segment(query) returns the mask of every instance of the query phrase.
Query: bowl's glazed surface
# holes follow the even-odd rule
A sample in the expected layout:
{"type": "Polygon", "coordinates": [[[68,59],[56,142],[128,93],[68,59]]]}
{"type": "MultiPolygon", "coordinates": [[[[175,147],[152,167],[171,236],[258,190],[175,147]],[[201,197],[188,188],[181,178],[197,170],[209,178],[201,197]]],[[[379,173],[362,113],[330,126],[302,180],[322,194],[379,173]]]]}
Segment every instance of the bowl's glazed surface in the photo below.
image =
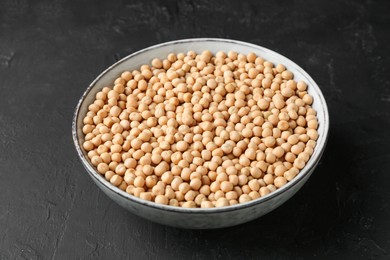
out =
{"type": "Polygon", "coordinates": [[[328,109],[324,98],[319,88],[312,78],[301,68],[293,62],[280,54],[259,46],[234,40],[207,38],[195,38],[164,43],[141,50],[128,56],[111,66],[101,74],[92,82],[79,101],[74,116],[72,128],[73,140],[80,159],[91,178],[107,195],[117,203],[134,214],[158,223],[181,228],[203,229],[227,227],[244,223],[259,217],[271,211],[282,204],[295,194],[309,178],[319,161],[325,148],[328,135],[329,123],[328,109]],[[314,152],[306,165],[294,179],[281,188],[261,198],[245,203],[219,208],[204,209],[200,208],[183,208],[157,204],[153,202],[142,200],[123,191],[109,183],[103,176],[99,174],[89,160],[86,153],[82,147],[84,136],[82,132],[83,119],[88,110],[88,105],[94,101],[96,93],[104,87],[112,85],[114,80],[124,71],[138,69],[141,65],[149,64],[153,58],[163,59],[170,53],[188,52],[192,50],[198,53],[208,49],[215,54],[218,50],[227,52],[231,50],[245,54],[252,52],[275,64],[281,63],[294,73],[294,80],[305,80],[308,84],[308,93],[314,97],[312,106],[317,112],[319,137],[314,152]]]}

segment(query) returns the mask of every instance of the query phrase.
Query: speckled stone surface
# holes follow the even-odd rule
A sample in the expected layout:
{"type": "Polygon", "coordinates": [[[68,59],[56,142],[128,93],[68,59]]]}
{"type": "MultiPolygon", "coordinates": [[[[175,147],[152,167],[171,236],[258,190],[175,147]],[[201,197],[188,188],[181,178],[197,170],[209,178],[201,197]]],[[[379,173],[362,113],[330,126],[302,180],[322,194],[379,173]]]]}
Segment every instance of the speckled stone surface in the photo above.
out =
{"type": "Polygon", "coordinates": [[[137,1],[116,2],[90,1],[52,1],[0,0],[0,259],[68,259],[81,258],[92,259],[219,258],[251,258],[260,257],[281,259],[300,258],[386,259],[390,257],[390,129],[390,44],[390,1],[320,1],[309,4],[305,1],[263,1],[137,1]],[[78,99],[91,81],[104,69],[119,59],[139,49],[162,42],[189,37],[209,37],[230,38],[254,43],[277,51],[294,61],[306,70],[320,86],[328,102],[331,121],[329,141],[322,161],[305,186],[289,201],[268,215],[246,224],[226,229],[196,231],[176,229],[155,224],[131,214],[106,197],[92,182],[79,161],[71,139],[71,119],[78,99]]]}

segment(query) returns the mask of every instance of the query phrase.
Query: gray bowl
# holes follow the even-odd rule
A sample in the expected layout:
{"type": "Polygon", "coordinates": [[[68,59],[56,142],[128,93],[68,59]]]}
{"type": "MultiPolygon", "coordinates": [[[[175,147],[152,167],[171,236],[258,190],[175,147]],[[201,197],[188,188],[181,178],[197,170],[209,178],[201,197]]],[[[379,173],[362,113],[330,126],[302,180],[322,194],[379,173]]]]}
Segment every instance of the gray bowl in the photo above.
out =
{"type": "Polygon", "coordinates": [[[132,213],[152,221],[166,225],[182,228],[197,229],[206,229],[227,227],[244,223],[259,217],[275,209],[294,195],[304,184],[312,174],[320,159],[325,148],[328,135],[329,123],[328,109],[322,93],[318,86],[306,72],[296,64],[287,58],[275,52],[260,46],[233,40],[209,38],[196,38],[174,41],[160,44],[141,50],[130,55],[117,62],[108,68],[93,81],[82,96],[78,103],[74,115],[72,127],[73,140],[80,159],[89,175],[99,188],[118,204],[132,213]],[[200,52],[204,50],[209,50],[214,53],[221,51],[227,52],[231,50],[246,54],[252,51],[265,59],[277,64],[283,64],[294,73],[295,80],[305,80],[308,84],[308,93],[312,95],[314,100],[312,107],[317,110],[319,126],[318,130],[319,136],[314,152],[306,165],[296,177],[281,188],[261,198],[245,203],[219,208],[204,209],[200,208],[185,208],[161,205],[135,197],[110,184],[103,176],[99,174],[89,160],[86,153],[82,147],[83,138],[82,127],[82,121],[88,110],[88,105],[94,101],[95,96],[103,87],[111,85],[116,78],[124,71],[138,69],[141,65],[150,63],[153,58],[163,59],[170,53],[185,53],[190,50],[200,52]]]}

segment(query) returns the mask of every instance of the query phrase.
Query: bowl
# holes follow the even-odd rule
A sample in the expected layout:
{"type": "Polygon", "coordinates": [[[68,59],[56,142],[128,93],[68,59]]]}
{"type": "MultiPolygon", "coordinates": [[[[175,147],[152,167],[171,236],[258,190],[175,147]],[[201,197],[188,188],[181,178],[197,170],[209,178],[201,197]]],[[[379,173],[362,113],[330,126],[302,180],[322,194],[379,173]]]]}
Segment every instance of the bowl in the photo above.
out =
{"type": "Polygon", "coordinates": [[[134,53],[115,63],[98,76],[90,85],[79,100],[74,115],[72,127],[73,140],[80,160],[91,178],[104,193],[118,204],[132,213],[155,222],[175,227],[193,229],[208,229],[232,226],[247,222],[259,217],[273,210],[291,198],[304,184],[310,177],[317,165],[324,151],[328,135],[329,123],[328,109],[323,95],[320,89],[313,79],[299,66],[287,58],[275,52],[263,47],[244,42],[226,39],[206,38],[195,38],[168,42],[152,46],[134,53]],[[218,208],[184,208],[158,204],[137,198],[114,186],[101,175],[97,171],[90,161],[82,146],[84,136],[82,132],[83,118],[88,110],[88,105],[94,101],[95,94],[106,86],[112,85],[113,81],[124,71],[138,69],[141,65],[150,63],[153,58],[163,59],[170,53],[188,52],[190,49],[198,53],[208,49],[215,54],[218,50],[227,52],[231,50],[245,54],[252,52],[276,64],[281,63],[294,73],[294,79],[307,81],[308,85],[308,93],[312,95],[314,100],[312,107],[316,110],[319,124],[318,129],[319,136],[313,153],[306,165],[294,179],[275,191],[263,197],[244,203],[218,208]]]}

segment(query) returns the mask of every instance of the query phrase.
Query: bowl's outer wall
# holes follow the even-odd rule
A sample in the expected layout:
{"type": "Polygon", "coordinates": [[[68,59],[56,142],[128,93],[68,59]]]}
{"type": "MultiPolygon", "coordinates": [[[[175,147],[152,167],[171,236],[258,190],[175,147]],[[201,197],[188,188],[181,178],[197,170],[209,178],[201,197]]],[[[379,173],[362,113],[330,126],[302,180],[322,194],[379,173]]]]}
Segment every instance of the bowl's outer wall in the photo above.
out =
{"type": "Polygon", "coordinates": [[[129,203],[129,200],[119,195],[112,190],[108,189],[100,182],[97,179],[93,178],[94,182],[102,189],[104,193],[112,199],[118,204],[129,211],[139,216],[158,223],[175,227],[190,229],[210,229],[228,227],[248,222],[268,213],[281,205],[297,192],[309,178],[313,171],[312,169],[299,183],[290,189],[276,197],[260,204],[232,211],[220,212],[204,214],[185,213],[181,213],[153,208],[143,204],[129,203]]]}
{"type": "Polygon", "coordinates": [[[156,48],[155,46],[142,50],[127,57],[112,66],[105,71],[95,80],[84,94],[78,106],[79,110],[75,117],[73,128],[74,141],[80,157],[83,164],[94,181],[106,194],[120,205],[137,215],[162,224],[185,228],[216,228],[235,225],[246,222],[263,215],[276,208],[297,192],[307,180],[312,173],[320,158],[325,147],[329,127],[328,110],[323,96],[317,85],[309,75],[294,63],[281,55],[259,46],[230,40],[218,39],[189,39],[163,44],[156,48]],[[80,148],[84,137],[82,131],[82,121],[88,110],[88,105],[94,101],[95,96],[103,87],[112,86],[113,81],[124,71],[138,69],[142,65],[150,63],[153,58],[163,59],[170,53],[185,53],[190,50],[200,53],[204,50],[209,50],[214,53],[221,51],[227,52],[231,50],[246,54],[252,51],[275,64],[283,64],[294,73],[294,79],[308,81],[308,92],[313,96],[314,102],[312,106],[316,110],[319,123],[317,145],[313,154],[307,165],[296,178],[286,185],[272,194],[279,192],[277,196],[246,207],[237,206],[237,210],[217,212],[198,211],[196,214],[189,212],[167,211],[157,205],[152,207],[148,204],[136,203],[137,198],[128,198],[130,195],[112,186],[100,175],[96,172],[87,158],[85,151],[80,148]]]}

